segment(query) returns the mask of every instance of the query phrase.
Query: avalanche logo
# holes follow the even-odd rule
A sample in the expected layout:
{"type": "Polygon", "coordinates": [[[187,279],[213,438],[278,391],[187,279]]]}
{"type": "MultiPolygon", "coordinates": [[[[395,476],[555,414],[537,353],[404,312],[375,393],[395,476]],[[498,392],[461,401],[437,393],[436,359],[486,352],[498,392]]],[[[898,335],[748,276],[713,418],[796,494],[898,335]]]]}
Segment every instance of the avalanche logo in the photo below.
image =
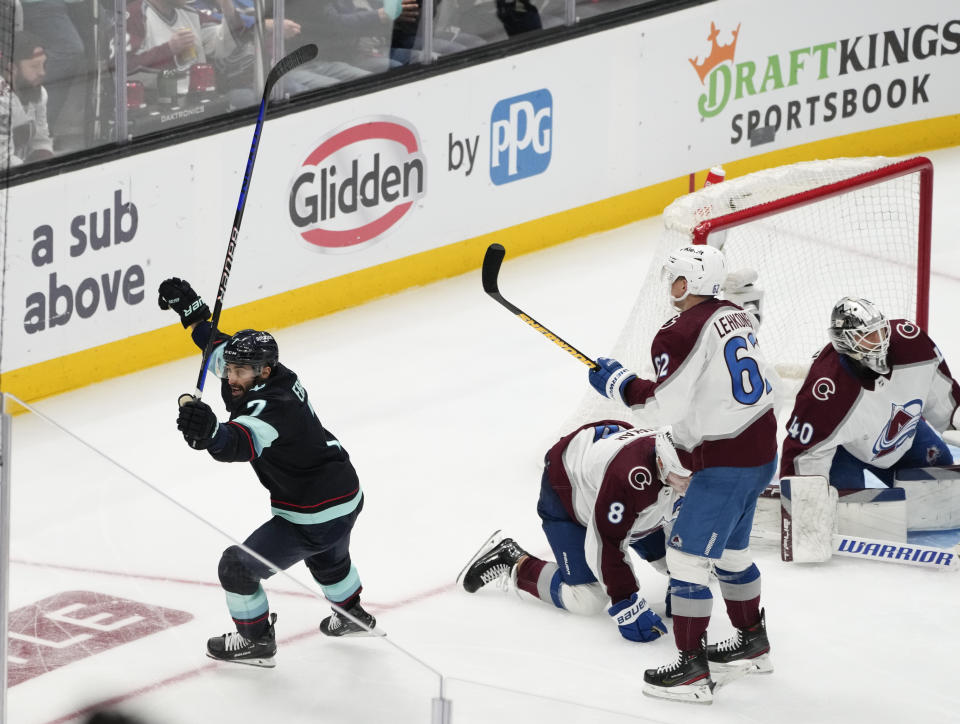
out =
{"type": "Polygon", "coordinates": [[[653,479],[650,470],[643,466],[636,466],[628,473],[628,481],[631,486],[638,491],[642,491],[651,484],[653,479]]]}
{"type": "Polygon", "coordinates": [[[836,385],[832,379],[825,377],[820,377],[814,384],[812,388],[812,394],[815,399],[822,401],[827,401],[832,395],[836,393],[836,385]]]}
{"type": "Polygon", "coordinates": [[[921,419],[922,403],[921,399],[915,399],[901,406],[895,403],[892,406],[891,417],[873,446],[874,459],[884,456],[893,452],[905,442],[912,438],[921,419]]]}
{"type": "Polygon", "coordinates": [[[416,201],[425,195],[426,179],[426,163],[416,129],[401,119],[387,116],[375,116],[344,126],[328,135],[308,154],[290,187],[288,205],[290,219],[311,248],[322,251],[351,251],[380,239],[400,222],[416,201]]]}

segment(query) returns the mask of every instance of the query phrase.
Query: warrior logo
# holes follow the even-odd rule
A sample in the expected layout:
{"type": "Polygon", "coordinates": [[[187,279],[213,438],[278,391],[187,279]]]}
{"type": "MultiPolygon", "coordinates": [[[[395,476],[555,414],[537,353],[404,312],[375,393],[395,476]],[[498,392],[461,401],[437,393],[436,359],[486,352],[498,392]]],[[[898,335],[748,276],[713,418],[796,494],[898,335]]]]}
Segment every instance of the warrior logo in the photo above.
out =
{"type": "Polygon", "coordinates": [[[812,390],[812,394],[815,399],[822,401],[827,401],[836,391],[836,385],[832,379],[826,377],[822,377],[815,381],[812,390]]]}
{"type": "Polygon", "coordinates": [[[647,467],[641,466],[637,466],[632,469],[628,475],[628,481],[631,486],[638,491],[642,491],[652,483],[653,479],[650,471],[647,467]]]}
{"type": "Polygon", "coordinates": [[[914,399],[901,406],[896,403],[892,404],[891,416],[881,433],[875,442],[873,447],[874,459],[887,455],[895,451],[905,442],[912,439],[921,419],[922,403],[921,399],[914,399]]]}

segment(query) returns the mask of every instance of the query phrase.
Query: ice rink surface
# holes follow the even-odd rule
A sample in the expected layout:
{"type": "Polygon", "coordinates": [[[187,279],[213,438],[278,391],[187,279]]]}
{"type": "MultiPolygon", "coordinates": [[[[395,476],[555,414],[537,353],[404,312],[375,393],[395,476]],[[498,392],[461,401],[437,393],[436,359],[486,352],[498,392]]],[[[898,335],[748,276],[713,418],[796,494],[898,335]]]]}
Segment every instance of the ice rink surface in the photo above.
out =
{"type": "MultiPolygon", "coordinates": [[[[502,529],[535,555],[549,554],[535,510],[542,456],[589,388],[585,368],[482,294],[479,270],[276,332],[283,361],[300,375],[323,422],[349,449],[367,496],[351,549],[363,581],[365,602],[388,637],[328,640],[316,628],[328,611],[302,565],[266,581],[280,646],[275,670],[216,663],[204,656],[205,639],[232,629],[216,573],[220,552],[234,539],[241,540],[269,516],[268,499],[247,464],[223,465],[186,446],[175,426],[177,395],[194,387],[198,358],[187,359],[41,401],[34,406],[60,428],[28,413],[14,418],[10,607],[12,632],[8,708],[10,724],[50,724],[83,720],[96,708],[118,708],[153,724],[275,722],[430,722],[432,700],[442,695],[451,703],[452,722],[670,722],[723,724],[960,721],[960,693],[953,656],[960,631],[959,575],[898,565],[838,558],[817,567],[782,563],[774,547],[757,546],[775,673],[730,682],[709,707],[652,700],[641,695],[642,671],[674,660],[672,634],[648,645],[626,642],[605,615],[585,619],[489,586],[473,596],[455,588],[454,579],[472,553],[494,529],[502,529]]],[[[659,230],[658,218],[520,257],[507,256],[499,279],[503,295],[589,355],[607,354],[636,295],[659,230]]],[[[960,374],[956,310],[960,301],[960,148],[929,153],[936,167],[930,334],[960,374]]],[[[639,563],[642,592],[661,614],[666,579],[639,563]]],[[[716,585],[710,640],[732,634],[716,585]]],[[[207,385],[206,399],[225,418],[214,380],[207,385]]]]}

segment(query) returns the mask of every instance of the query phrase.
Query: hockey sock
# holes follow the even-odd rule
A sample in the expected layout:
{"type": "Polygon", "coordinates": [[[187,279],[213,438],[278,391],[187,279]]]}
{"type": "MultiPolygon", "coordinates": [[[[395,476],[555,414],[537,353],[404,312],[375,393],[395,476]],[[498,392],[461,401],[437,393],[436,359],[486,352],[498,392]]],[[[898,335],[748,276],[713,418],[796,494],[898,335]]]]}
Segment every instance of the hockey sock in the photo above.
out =
{"type": "Polygon", "coordinates": [[[760,572],[754,563],[746,569],[738,572],[725,571],[719,568],[715,569],[717,575],[729,618],[733,626],[739,629],[745,629],[757,623],[760,618],[760,589],[761,585],[760,572]]]}
{"type": "Polygon", "coordinates": [[[236,625],[237,629],[245,638],[254,640],[260,638],[267,628],[269,615],[269,607],[266,595],[262,587],[258,585],[256,591],[249,595],[225,591],[227,604],[230,614],[236,625]]]}
{"type": "Polygon", "coordinates": [[[706,632],[709,623],[712,606],[712,594],[708,586],[678,580],[671,577],[670,582],[672,614],[675,641],[679,651],[689,651],[699,649],[702,635],[706,632]]]}
{"type": "Polygon", "coordinates": [[[561,604],[556,601],[551,594],[551,584],[558,570],[558,565],[530,556],[528,556],[518,564],[516,581],[519,589],[534,597],[562,608],[561,604]]]}

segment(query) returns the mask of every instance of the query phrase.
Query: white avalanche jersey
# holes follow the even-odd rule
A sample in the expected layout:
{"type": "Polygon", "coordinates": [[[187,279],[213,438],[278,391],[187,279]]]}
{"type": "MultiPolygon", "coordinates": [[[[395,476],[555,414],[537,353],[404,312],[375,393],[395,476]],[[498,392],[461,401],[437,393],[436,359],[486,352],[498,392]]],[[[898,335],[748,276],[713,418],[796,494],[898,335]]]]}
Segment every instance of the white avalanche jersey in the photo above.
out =
{"type": "Polygon", "coordinates": [[[547,454],[547,477],[571,518],[586,529],[585,544],[586,561],[614,603],[624,600],[638,589],[628,550],[630,544],[661,528],[675,518],[681,498],[674,489],[661,483],[656,467],[655,440],[647,430],[634,430],[627,422],[603,421],[589,424],[560,440],[547,454]]]}
{"type": "Polygon", "coordinates": [[[784,442],[781,475],[821,475],[828,478],[836,448],[841,446],[858,460],[881,469],[891,468],[911,447],[921,417],[940,433],[949,428],[953,413],[960,401],[960,387],[953,378],[940,351],[919,327],[905,319],[893,319],[891,323],[890,349],[888,355],[890,374],[863,378],[830,344],[823,348],[814,361],[797,396],[787,427],[788,436],[784,442]]]}
{"type": "Polygon", "coordinates": [[[681,463],[695,471],[714,466],[752,467],[770,463],[777,454],[774,385],[778,380],[759,347],[753,316],[731,302],[710,298],[666,321],[654,338],[651,351],[656,380],[638,378],[628,384],[624,391],[624,399],[644,425],[654,427],[672,425],[676,447],[690,455],[681,455],[681,463]]]}

